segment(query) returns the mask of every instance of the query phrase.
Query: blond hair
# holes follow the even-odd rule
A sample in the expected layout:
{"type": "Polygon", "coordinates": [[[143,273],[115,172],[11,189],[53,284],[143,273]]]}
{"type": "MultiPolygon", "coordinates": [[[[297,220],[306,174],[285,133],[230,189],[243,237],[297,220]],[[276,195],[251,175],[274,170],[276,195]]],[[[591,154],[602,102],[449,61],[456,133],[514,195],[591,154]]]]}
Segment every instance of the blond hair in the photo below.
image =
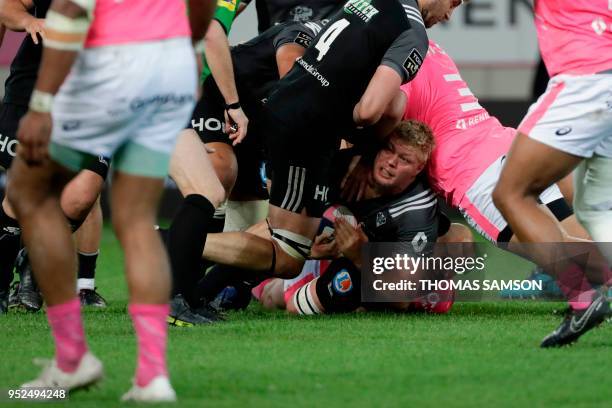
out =
{"type": "Polygon", "coordinates": [[[428,160],[435,146],[435,142],[433,134],[430,128],[425,124],[421,122],[413,120],[404,120],[399,123],[389,136],[389,138],[393,137],[397,137],[401,142],[414,148],[420,153],[420,158],[424,161],[428,160]]]}

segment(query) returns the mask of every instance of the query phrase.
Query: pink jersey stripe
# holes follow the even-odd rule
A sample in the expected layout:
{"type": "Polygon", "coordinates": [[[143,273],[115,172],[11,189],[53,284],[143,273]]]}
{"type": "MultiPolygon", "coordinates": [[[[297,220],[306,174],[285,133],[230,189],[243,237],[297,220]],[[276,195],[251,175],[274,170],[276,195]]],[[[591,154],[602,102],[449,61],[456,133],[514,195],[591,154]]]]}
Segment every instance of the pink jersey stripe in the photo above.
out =
{"type": "Polygon", "coordinates": [[[518,129],[522,134],[528,135],[536,124],[540,121],[554,101],[555,101],[559,94],[565,87],[565,82],[558,82],[553,85],[553,89],[549,90],[542,98],[537,107],[530,113],[527,116],[520,125],[518,129]]]}

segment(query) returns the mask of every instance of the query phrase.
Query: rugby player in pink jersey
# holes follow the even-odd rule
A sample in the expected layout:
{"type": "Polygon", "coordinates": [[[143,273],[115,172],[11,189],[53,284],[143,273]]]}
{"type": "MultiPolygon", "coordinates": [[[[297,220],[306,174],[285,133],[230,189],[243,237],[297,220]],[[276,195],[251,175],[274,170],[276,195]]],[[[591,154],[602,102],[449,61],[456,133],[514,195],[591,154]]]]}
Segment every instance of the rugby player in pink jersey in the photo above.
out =
{"type": "MultiPolygon", "coordinates": [[[[516,239],[507,223],[493,204],[491,194],[501,172],[502,164],[516,134],[516,130],[502,125],[497,118],[491,116],[480,104],[462,78],[456,65],[449,55],[436,42],[430,41],[428,54],[422,69],[413,82],[402,85],[401,89],[406,99],[404,118],[419,120],[432,128],[436,141],[436,146],[428,163],[428,174],[431,187],[451,205],[459,209],[471,226],[492,242],[506,243],[516,239]]],[[[540,201],[549,208],[556,217],[572,235],[586,238],[586,234],[576,222],[557,187],[552,186],[539,196],[540,201]]]]}
{"type": "MultiPolygon", "coordinates": [[[[503,243],[520,241],[492,201],[492,192],[499,178],[506,156],[517,130],[502,126],[500,122],[479,105],[478,101],[461,77],[455,64],[439,45],[432,42],[422,70],[413,83],[401,87],[407,99],[405,117],[420,120],[431,126],[435,136],[437,146],[430,161],[428,171],[432,187],[446,199],[448,203],[458,208],[473,227],[491,241],[503,243]]],[[[553,185],[539,195],[538,202],[546,205],[556,218],[566,241],[578,241],[589,237],[565,203],[558,188],[553,185]]],[[[591,286],[582,277],[565,276],[561,287],[573,305],[585,298],[584,288],[591,286]]],[[[508,245],[507,248],[527,256],[522,246],[508,245]]]]}
{"type": "MultiPolygon", "coordinates": [[[[546,92],[533,104],[519,128],[493,196],[495,203],[521,242],[538,243],[564,241],[563,231],[537,206],[537,197],[546,187],[568,175],[575,169],[574,207],[577,217],[597,242],[609,265],[612,264],[612,199],[612,77],[612,3],[608,1],[577,0],[569,1],[536,0],[534,6],[536,26],[541,54],[551,77],[546,92]]],[[[603,295],[592,290],[586,292],[587,301],[574,304],[560,326],[542,341],[541,347],[562,346],[576,341],[582,334],[601,323],[610,313],[609,301],[603,295]]],[[[551,264],[561,254],[543,247],[534,245],[530,255],[541,265],[551,264]]],[[[603,283],[608,284],[609,268],[603,274],[603,283]]],[[[577,273],[583,273],[577,265],[569,265],[577,273]]]]}
{"type": "MultiPolygon", "coordinates": [[[[174,401],[176,396],[168,378],[165,353],[167,340],[166,320],[170,290],[170,275],[167,256],[157,232],[152,229],[172,150],[177,136],[189,118],[195,101],[196,83],[196,66],[184,0],[134,0],[118,2],[114,0],[55,0],[47,14],[43,58],[28,112],[21,121],[17,134],[20,142],[17,155],[12,165],[15,175],[9,197],[23,230],[23,238],[29,250],[32,267],[48,306],[47,316],[55,342],[55,357],[35,380],[21,386],[25,388],[56,387],[72,390],[87,386],[100,380],[104,374],[102,364],[88,349],[84,334],[79,301],[75,291],[76,257],[68,226],[60,208],[59,199],[64,186],[79,170],[100,155],[114,158],[114,170],[112,192],[113,224],[118,238],[125,251],[126,272],[130,297],[128,309],[134,323],[138,346],[138,360],[133,387],[124,395],[123,400],[150,401],[174,401]]],[[[193,15],[202,15],[197,9],[193,15]]]]}

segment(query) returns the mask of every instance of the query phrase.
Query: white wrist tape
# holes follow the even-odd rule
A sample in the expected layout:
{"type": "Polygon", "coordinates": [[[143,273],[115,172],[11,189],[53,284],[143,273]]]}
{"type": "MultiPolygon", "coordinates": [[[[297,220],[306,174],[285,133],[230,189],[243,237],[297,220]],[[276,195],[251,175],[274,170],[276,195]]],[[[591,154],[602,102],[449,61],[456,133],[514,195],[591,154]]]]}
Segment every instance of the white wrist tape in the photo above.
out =
{"type": "Polygon", "coordinates": [[[30,100],[29,105],[30,110],[43,113],[50,113],[52,108],[54,97],[52,94],[40,91],[35,89],[32,93],[30,100]]]}
{"type": "Polygon", "coordinates": [[[46,35],[43,43],[45,47],[68,51],[80,51],[83,47],[84,42],[90,27],[91,20],[87,17],[70,18],[52,10],[49,10],[46,16],[45,23],[46,35]]]}

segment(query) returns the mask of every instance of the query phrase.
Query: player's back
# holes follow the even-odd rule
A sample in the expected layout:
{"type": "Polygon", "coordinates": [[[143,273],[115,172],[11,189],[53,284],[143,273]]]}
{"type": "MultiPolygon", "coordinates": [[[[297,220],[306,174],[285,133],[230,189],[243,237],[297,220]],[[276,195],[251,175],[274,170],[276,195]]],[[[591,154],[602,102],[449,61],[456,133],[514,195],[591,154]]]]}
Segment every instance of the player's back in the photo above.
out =
{"type": "Polygon", "coordinates": [[[411,27],[403,7],[398,0],[350,0],[332,17],[327,25],[315,39],[302,58],[298,59],[291,70],[277,85],[267,101],[272,113],[281,121],[295,127],[342,129],[352,124],[352,109],[366,89],[367,85],[387,50],[399,35],[411,27]]]}
{"type": "Polygon", "coordinates": [[[262,98],[267,95],[270,89],[279,79],[276,57],[276,50],[283,45],[290,43],[298,44],[304,47],[308,47],[312,40],[323,26],[316,22],[301,23],[289,22],[276,25],[250,40],[232,47],[231,51],[236,80],[240,94],[245,91],[262,98]]]}
{"type": "Polygon", "coordinates": [[[401,87],[407,97],[407,104],[404,118],[421,121],[431,128],[435,138],[436,145],[428,166],[431,184],[437,192],[443,194],[448,202],[457,205],[469,187],[492,162],[507,151],[515,133],[514,129],[504,127],[481,106],[461,76],[452,58],[437,44],[430,40],[428,54],[417,76],[410,82],[401,87]]]}
{"type": "Polygon", "coordinates": [[[146,42],[178,37],[186,37],[190,35],[190,30],[187,18],[185,0],[97,0],[94,12],[94,17],[85,44],[86,48],[121,44],[146,42]]]}
{"type": "Polygon", "coordinates": [[[591,74],[612,69],[612,2],[603,0],[565,0],[561,1],[553,0],[535,0],[535,20],[541,53],[550,75],[564,74],[591,74]]]}

